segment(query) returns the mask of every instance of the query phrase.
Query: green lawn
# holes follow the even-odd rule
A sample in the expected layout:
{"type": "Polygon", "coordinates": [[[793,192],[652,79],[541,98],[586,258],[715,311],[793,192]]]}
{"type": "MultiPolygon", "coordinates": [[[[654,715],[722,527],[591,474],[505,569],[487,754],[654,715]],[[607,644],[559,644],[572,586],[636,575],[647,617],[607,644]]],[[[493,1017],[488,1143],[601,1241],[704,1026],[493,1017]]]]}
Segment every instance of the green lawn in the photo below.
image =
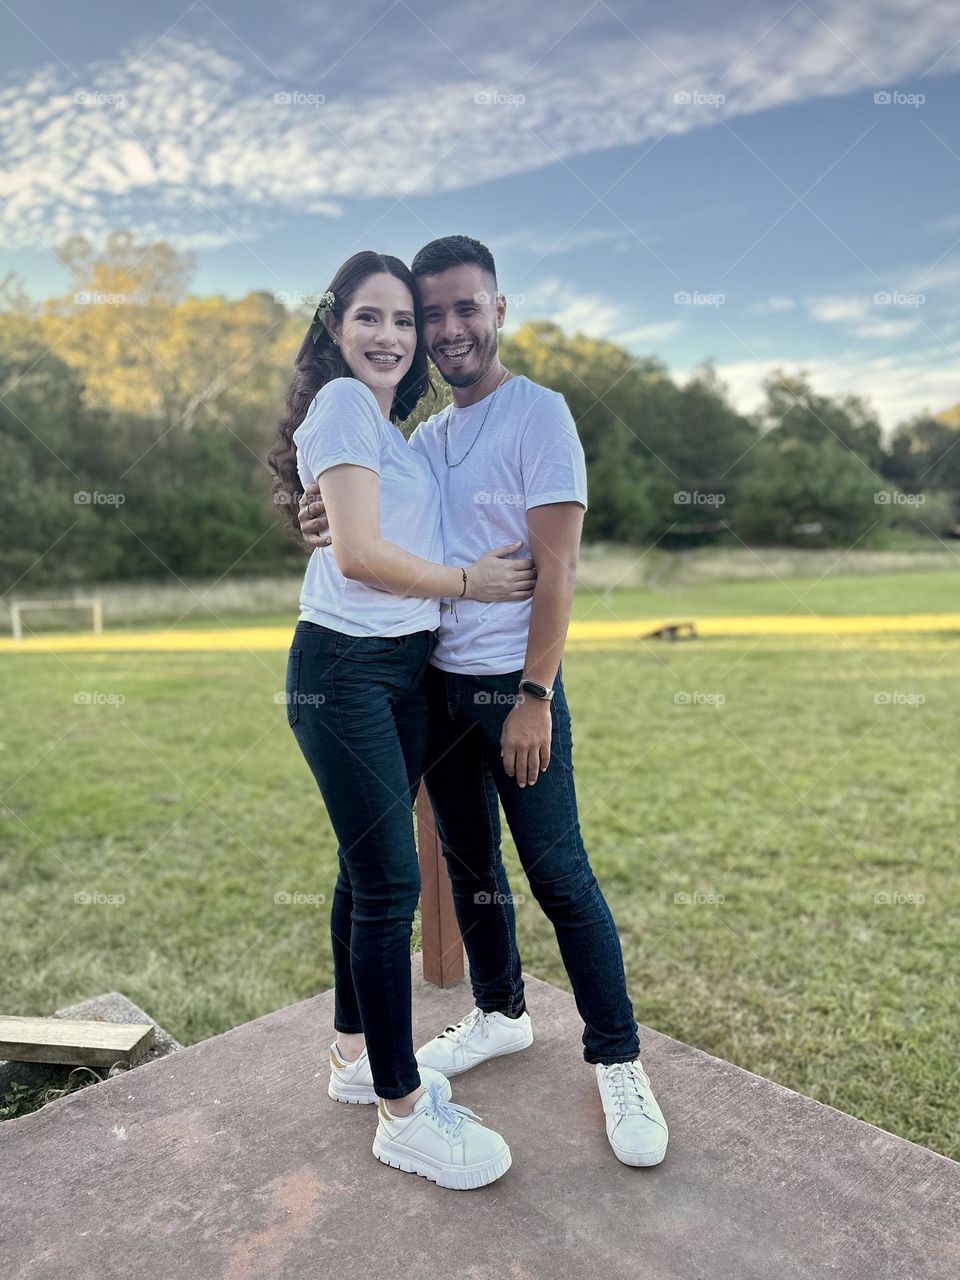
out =
{"type": "MultiPolygon", "coordinates": [[[[956,1038],[960,1009],[957,975],[957,690],[960,650],[954,640],[927,637],[892,647],[866,642],[856,648],[726,641],[570,652],[563,671],[575,718],[575,759],[584,838],[620,929],[635,1012],[643,1023],[956,1158],[960,1155],[956,1038]]],[[[328,907],[336,870],[335,844],[319,797],[274,696],[282,687],[285,656],[281,653],[4,655],[0,660],[4,705],[1,905],[6,928],[1,1007],[10,1014],[40,1014],[104,990],[121,989],[184,1042],[193,1042],[331,986],[328,907]],[[280,892],[327,896],[324,906],[274,905],[280,892]],[[125,696],[122,705],[74,703],[78,691],[125,696]],[[125,896],[122,904],[74,904],[82,892],[125,896]]],[[[940,598],[951,575],[897,575],[896,585],[827,579],[808,595],[824,612],[928,611],[957,606],[940,598]]],[[[569,990],[550,926],[529,894],[516,913],[525,969],[569,990]]],[[[776,609],[779,583],[699,589],[680,611],[740,612],[776,609]]],[[[578,598],[579,616],[659,611],[649,593],[627,593],[604,606],[600,597],[578,598]]],[[[514,850],[505,853],[515,893],[528,893],[514,850]]]]}
{"type": "Polygon", "coordinates": [[[774,579],[769,578],[701,584],[675,591],[652,590],[580,591],[573,617],[594,620],[654,616],[686,617],[785,614],[798,615],[900,614],[960,611],[960,573],[929,572],[774,579]]]}

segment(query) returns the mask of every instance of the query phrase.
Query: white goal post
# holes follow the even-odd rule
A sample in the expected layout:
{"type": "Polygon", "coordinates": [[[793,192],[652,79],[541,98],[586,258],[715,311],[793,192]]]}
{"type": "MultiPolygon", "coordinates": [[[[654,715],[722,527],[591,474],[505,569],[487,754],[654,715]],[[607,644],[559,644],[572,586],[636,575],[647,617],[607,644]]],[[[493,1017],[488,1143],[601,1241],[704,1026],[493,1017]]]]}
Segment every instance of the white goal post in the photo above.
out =
{"type": "Polygon", "coordinates": [[[102,601],[98,598],[78,598],[67,600],[40,600],[11,602],[10,606],[13,640],[20,643],[23,639],[22,616],[23,611],[29,609],[42,610],[72,608],[89,608],[92,612],[92,625],[94,634],[101,635],[103,630],[103,612],[102,601]]]}

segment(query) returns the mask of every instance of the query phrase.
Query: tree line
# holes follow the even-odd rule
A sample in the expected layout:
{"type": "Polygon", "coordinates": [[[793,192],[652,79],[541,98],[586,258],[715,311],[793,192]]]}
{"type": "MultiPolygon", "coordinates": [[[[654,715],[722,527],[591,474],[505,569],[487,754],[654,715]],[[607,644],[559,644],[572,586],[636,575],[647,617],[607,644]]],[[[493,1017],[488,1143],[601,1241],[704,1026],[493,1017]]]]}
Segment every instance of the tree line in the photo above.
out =
{"type": "MultiPolygon", "coordinates": [[[[265,465],[294,355],[316,300],[254,291],[239,300],[188,295],[191,261],[165,244],[139,245],[129,233],[117,232],[100,251],[75,236],[57,250],[75,285],[67,295],[34,304],[12,276],[0,286],[0,578],[5,593],[112,580],[298,571],[304,552],[283,534],[265,465]]],[[[960,533],[960,417],[955,410],[904,421],[885,442],[872,407],[861,398],[822,396],[803,377],[777,371],[764,382],[762,408],[753,416],[738,413],[709,363],[679,386],[662,362],[545,322],[532,322],[501,338],[506,366],[564,394],[576,422],[587,460],[590,504],[584,531],[588,540],[679,548],[721,541],[817,547],[882,546],[900,529],[931,538],[960,533]]],[[[435,374],[436,397],[425,397],[406,430],[447,402],[450,391],[435,374]]]]}

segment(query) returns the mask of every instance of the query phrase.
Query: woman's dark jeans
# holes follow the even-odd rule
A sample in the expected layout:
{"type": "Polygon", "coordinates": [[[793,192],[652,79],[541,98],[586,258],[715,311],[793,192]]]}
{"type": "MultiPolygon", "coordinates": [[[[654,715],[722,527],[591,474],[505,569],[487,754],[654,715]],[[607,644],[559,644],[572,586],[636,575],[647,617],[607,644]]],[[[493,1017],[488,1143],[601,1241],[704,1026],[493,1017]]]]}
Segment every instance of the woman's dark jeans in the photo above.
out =
{"type": "Polygon", "coordinates": [[[343,1033],[364,1033],[376,1094],[387,1099],[407,1096],[421,1085],[412,1040],[410,952],[412,925],[421,887],[412,811],[423,767],[427,727],[425,672],[436,641],[436,632],[422,631],[401,637],[354,637],[302,620],[296,625],[285,674],[288,721],[319,787],[339,843],[339,873],[334,892],[331,919],[335,985],[335,1029],[343,1033]]]}

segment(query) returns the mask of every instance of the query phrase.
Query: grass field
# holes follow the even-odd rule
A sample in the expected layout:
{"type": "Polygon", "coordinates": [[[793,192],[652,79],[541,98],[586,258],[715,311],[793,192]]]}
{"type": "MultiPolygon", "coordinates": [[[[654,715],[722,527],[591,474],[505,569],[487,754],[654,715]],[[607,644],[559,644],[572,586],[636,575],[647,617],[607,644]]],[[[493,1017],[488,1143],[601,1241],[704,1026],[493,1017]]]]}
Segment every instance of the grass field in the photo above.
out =
{"type": "MultiPolygon", "coordinates": [[[[928,635],[831,640],[829,633],[815,641],[718,639],[673,645],[641,642],[569,652],[563,670],[575,721],[575,760],[584,839],[620,930],[635,1013],[641,1022],[953,1157],[960,1156],[956,1039],[960,1008],[957,974],[957,701],[960,637],[928,635]]],[[[331,986],[328,906],[336,871],[335,844],[318,794],[274,696],[283,688],[283,653],[4,654],[0,663],[5,718],[2,746],[4,855],[0,891],[6,933],[1,1006],[8,1013],[40,1014],[103,990],[123,990],[183,1042],[192,1042],[331,986]],[[276,905],[282,893],[326,898],[317,905],[276,905]]],[[[575,613],[583,618],[811,611],[827,614],[956,611],[960,576],[932,573],[698,585],[681,592],[582,592],[575,613]]],[[[530,895],[516,910],[526,970],[569,991],[551,928],[530,895]]],[[[513,890],[527,893],[514,849],[505,852],[513,890]]],[[[269,613],[260,622],[294,622],[269,613]]]]}

